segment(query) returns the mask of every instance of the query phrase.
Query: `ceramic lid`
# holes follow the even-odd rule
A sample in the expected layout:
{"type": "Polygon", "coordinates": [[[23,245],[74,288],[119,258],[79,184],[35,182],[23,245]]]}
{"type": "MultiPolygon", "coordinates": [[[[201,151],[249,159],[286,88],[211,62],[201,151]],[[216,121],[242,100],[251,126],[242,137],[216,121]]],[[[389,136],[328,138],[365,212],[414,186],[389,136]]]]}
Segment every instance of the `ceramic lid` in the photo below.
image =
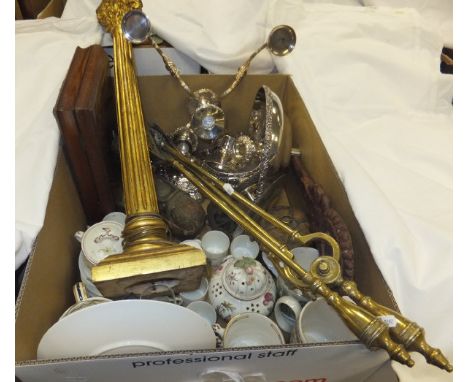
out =
{"type": "Polygon", "coordinates": [[[263,266],[257,261],[249,257],[233,258],[232,261],[227,264],[222,277],[223,285],[227,292],[237,299],[242,300],[253,300],[263,295],[268,287],[268,281],[267,272],[263,266]]]}

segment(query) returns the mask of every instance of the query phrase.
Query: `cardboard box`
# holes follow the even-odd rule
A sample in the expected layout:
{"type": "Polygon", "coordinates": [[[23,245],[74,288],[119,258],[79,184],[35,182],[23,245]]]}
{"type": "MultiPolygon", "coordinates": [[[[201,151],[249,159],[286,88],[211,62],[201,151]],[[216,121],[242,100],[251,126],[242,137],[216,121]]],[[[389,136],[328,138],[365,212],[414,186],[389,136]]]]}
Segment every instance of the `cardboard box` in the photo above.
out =
{"type": "MultiPolygon", "coordinates": [[[[215,349],[207,351],[184,351],[128,355],[83,357],[67,359],[36,360],[36,349],[41,338],[47,330],[73,302],[71,288],[79,278],[77,266],[79,246],[73,236],[73,232],[85,228],[85,217],[64,156],[60,154],[51,192],[44,226],[38,238],[37,244],[29,260],[16,308],[16,376],[24,382],[45,381],[112,381],[116,382],[133,381],[203,381],[203,373],[220,370],[238,374],[249,381],[293,382],[301,381],[318,382],[345,381],[395,381],[396,377],[390,368],[387,354],[383,351],[370,351],[362,344],[355,342],[277,346],[235,349],[215,349]]],[[[228,129],[233,133],[243,130],[246,126],[255,94],[264,83],[280,96],[293,129],[293,146],[301,150],[303,160],[311,176],[323,186],[332,203],[348,225],[354,243],[356,280],[361,290],[379,302],[395,308],[395,302],[374,261],[362,231],[354,215],[343,187],[310,117],[291,79],[284,75],[267,75],[263,76],[247,76],[236,90],[223,101],[228,129]]],[[[157,122],[166,132],[186,123],[189,117],[186,105],[186,94],[170,76],[140,77],[140,89],[146,122],[157,122]]],[[[232,76],[197,75],[183,77],[193,89],[209,87],[219,94],[232,82],[232,76]]],[[[298,195],[289,195],[292,205],[298,195]]]]}
{"type": "Polygon", "coordinates": [[[59,18],[62,14],[65,6],[66,0],[50,0],[47,4],[37,16],[37,19],[44,19],[50,17],[55,17],[59,18]]]}

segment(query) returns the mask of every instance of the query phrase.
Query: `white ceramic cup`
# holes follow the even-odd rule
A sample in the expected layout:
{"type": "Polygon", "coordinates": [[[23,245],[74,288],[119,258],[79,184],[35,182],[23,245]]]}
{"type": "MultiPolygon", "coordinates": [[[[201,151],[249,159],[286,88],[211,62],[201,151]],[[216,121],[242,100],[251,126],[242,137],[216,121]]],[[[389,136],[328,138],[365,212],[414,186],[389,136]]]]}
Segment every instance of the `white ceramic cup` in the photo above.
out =
{"type": "Polygon", "coordinates": [[[217,317],[216,311],[214,307],[209,303],[205,301],[194,301],[187,306],[187,308],[195,312],[208,321],[210,325],[212,325],[216,323],[217,317]]]}
{"type": "Polygon", "coordinates": [[[123,226],[125,225],[126,215],[125,213],[119,211],[116,211],[112,212],[108,213],[110,214],[105,215],[102,221],[113,221],[122,224],[123,226]]]}
{"type": "Polygon", "coordinates": [[[278,294],[280,296],[289,296],[297,300],[301,305],[305,305],[310,299],[305,296],[303,292],[300,289],[291,287],[287,284],[285,280],[280,276],[279,278],[278,276],[276,283],[278,294]]]}
{"type": "Polygon", "coordinates": [[[275,267],[272,261],[268,258],[267,254],[263,251],[262,252],[262,259],[265,265],[276,278],[280,277],[279,276],[278,272],[275,267]]]}
{"type": "Polygon", "coordinates": [[[224,260],[228,252],[230,243],[229,237],[221,231],[213,230],[204,234],[201,241],[201,245],[209,262],[211,266],[216,267],[220,265],[224,260]]]}
{"type": "Polygon", "coordinates": [[[276,322],[281,329],[286,332],[290,333],[294,327],[302,309],[301,305],[295,298],[288,296],[284,296],[279,298],[276,302],[274,309],[274,314],[276,322]]]}
{"type": "Polygon", "coordinates": [[[294,256],[294,261],[298,263],[304,270],[308,272],[313,261],[319,256],[319,252],[317,249],[309,247],[297,247],[290,250],[290,251],[294,256]]]}
{"type": "Polygon", "coordinates": [[[201,242],[201,240],[197,239],[191,239],[189,240],[185,240],[179,243],[182,244],[183,244],[191,246],[197,248],[202,249],[201,242]]]}
{"type": "Polygon", "coordinates": [[[196,289],[192,291],[184,292],[180,292],[179,295],[182,299],[182,303],[184,306],[188,306],[192,302],[205,300],[206,297],[208,292],[209,284],[208,280],[204,276],[201,280],[200,286],[196,289]]]}
{"type": "MultiPolygon", "coordinates": [[[[312,262],[319,256],[319,252],[315,248],[307,247],[297,247],[290,250],[290,251],[294,256],[295,261],[303,268],[307,271],[309,271],[312,262]]],[[[266,253],[262,251],[262,258],[265,264],[268,268],[274,275],[275,277],[279,277],[276,268],[268,257],[266,253]]]]}
{"type": "Polygon", "coordinates": [[[259,246],[257,242],[253,240],[252,241],[248,235],[240,235],[232,240],[230,247],[230,251],[231,255],[237,258],[245,257],[249,257],[255,259],[259,252],[259,246]]]}
{"type": "Polygon", "coordinates": [[[89,262],[85,258],[83,252],[81,251],[79,256],[78,263],[81,281],[84,285],[89,296],[92,297],[103,297],[101,293],[97,288],[92,281],[91,276],[91,271],[89,262]]]}
{"type": "Polygon", "coordinates": [[[61,315],[60,319],[61,319],[82,309],[98,304],[113,301],[103,297],[88,297],[86,289],[82,282],[77,282],[73,287],[73,292],[75,299],[75,304],[71,306],[61,315]]]}
{"type": "MultiPolygon", "coordinates": [[[[294,261],[300,265],[305,271],[309,271],[312,263],[319,255],[319,251],[314,248],[308,247],[297,247],[290,250],[290,251],[294,256],[294,261]]],[[[304,305],[310,300],[302,294],[304,293],[299,289],[290,286],[280,277],[278,277],[277,282],[277,288],[280,296],[289,296],[294,298],[304,305]]]]}
{"type": "Polygon", "coordinates": [[[120,253],[123,251],[122,244],[122,232],[125,227],[121,224],[114,221],[103,221],[95,224],[88,228],[85,232],[79,231],[75,233],[75,238],[81,242],[81,246],[85,259],[92,265],[96,265],[105,258],[111,255],[120,253]]]}
{"type": "Polygon", "coordinates": [[[274,345],[281,345],[285,343],[283,335],[278,326],[270,318],[258,313],[242,313],[232,318],[224,330],[218,325],[214,325],[213,327],[217,335],[223,337],[223,347],[227,348],[274,345]]]}
{"type": "Polygon", "coordinates": [[[308,302],[304,307],[301,312],[294,328],[291,334],[291,343],[318,343],[331,342],[354,341],[359,340],[346,325],[336,311],[329,305],[325,299],[320,297],[317,300],[308,302]]]}
{"type": "Polygon", "coordinates": [[[304,305],[311,299],[304,295],[303,291],[298,288],[294,288],[289,286],[284,279],[280,276],[279,278],[278,276],[276,283],[278,294],[280,296],[288,296],[292,297],[298,301],[302,305],[304,305]]]}

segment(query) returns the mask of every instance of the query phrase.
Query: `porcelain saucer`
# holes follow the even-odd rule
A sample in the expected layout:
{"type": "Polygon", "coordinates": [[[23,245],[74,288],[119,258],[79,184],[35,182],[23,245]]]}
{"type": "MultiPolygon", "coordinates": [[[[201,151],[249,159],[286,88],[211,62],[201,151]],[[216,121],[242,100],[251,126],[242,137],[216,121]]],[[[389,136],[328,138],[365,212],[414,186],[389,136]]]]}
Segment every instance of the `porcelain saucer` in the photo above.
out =
{"type": "Polygon", "coordinates": [[[202,349],[216,349],[216,341],[214,333],[209,323],[196,313],[184,307],[165,302],[149,300],[119,300],[91,306],[76,312],[57,321],[43,336],[38,346],[37,359],[53,359],[69,357],[89,356],[117,354],[142,353],[164,351],[202,349]]]}

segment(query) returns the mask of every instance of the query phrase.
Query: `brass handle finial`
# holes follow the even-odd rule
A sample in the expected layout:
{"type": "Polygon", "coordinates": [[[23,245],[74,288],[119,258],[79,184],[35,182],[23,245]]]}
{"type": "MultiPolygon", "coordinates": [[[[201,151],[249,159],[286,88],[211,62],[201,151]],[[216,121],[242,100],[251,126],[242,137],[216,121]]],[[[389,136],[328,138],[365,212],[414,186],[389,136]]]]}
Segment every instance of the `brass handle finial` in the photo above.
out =
{"type": "Polygon", "coordinates": [[[394,324],[390,326],[390,333],[395,340],[400,342],[410,351],[418,352],[424,356],[427,362],[436,366],[449,372],[453,372],[453,367],[440,350],[430,346],[425,339],[424,329],[415,323],[409,320],[399,313],[387,307],[380,305],[368,296],[366,296],[359,291],[355,282],[346,280],[341,283],[340,288],[340,292],[344,295],[351,297],[355,302],[363,307],[377,316],[392,316],[394,319],[394,324]]]}
{"type": "Polygon", "coordinates": [[[424,329],[415,323],[409,320],[399,313],[389,308],[376,303],[372,298],[361,293],[357,287],[355,282],[342,279],[339,264],[334,264],[333,258],[321,256],[313,262],[311,272],[317,277],[327,284],[337,286],[341,295],[350,297],[354,301],[369,312],[378,317],[392,317],[394,323],[388,327],[390,334],[394,340],[403,345],[409,351],[417,351],[425,357],[427,362],[436,366],[449,372],[453,372],[453,367],[440,350],[432,347],[425,341],[424,329]],[[320,267],[325,263],[328,267],[320,267]]]}
{"type": "Polygon", "coordinates": [[[403,345],[395,343],[390,336],[388,328],[382,321],[361,307],[344,299],[327,287],[326,284],[316,278],[313,283],[313,292],[319,294],[326,299],[329,304],[334,308],[349,327],[368,348],[381,348],[386,350],[392,359],[411,367],[415,364],[403,345]]]}

